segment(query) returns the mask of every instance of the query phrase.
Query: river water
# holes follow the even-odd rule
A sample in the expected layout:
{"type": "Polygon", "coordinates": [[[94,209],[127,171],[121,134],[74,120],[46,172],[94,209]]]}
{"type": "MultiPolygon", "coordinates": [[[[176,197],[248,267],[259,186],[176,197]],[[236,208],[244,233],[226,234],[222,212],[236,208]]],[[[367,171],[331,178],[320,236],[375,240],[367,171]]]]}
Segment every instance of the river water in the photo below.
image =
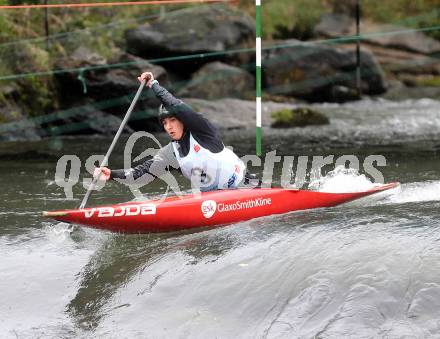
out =
{"type": "MultiPolygon", "coordinates": [[[[103,154],[111,141],[105,138],[62,138],[30,143],[0,143],[1,202],[0,207],[0,338],[355,338],[440,338],[440,228],[438,214],[440,203],[440,101],[424,99],[397,102],[367,100],[345,105],[317,105],[332,119],[330,126],[278,131],[266,129],[264,136],[265,150],[295,156],[357,155],[362,161],[367,155],[380,154],[386,158],[388,165],[379,168],[386,182],[400,181],[402,186],[390,192],[333,208],[299,212],[261,218],[220,228],[168,234],[122,235],[82,228],[71,233],[68,225],[41,218],[40,211],[77,207],[86,191],[79,183],[73,186],[73,200],[67,200],[64,191],[54,181],[57,161],[64,154],[75,154],[84,163],[90,154],[103,154]]],[[[321,179],[321,188],[338,186],[338,190],[350,192],[358,181],[368,184],[361,166],[359,174],[339,172],[332,176],[326,174],[335,168],[328,164],[323,171],[327,179],[321,179]]],[[[93,194],[89,206],[132,200],[133,196],[129,189],[113,182],[93,194]]],[[[230,131],[224,138],[241,155],[252,152],[254,141],[250,132],[230,131]]],[[[140,190],[145,194],[156,195],[166,190],[163,182],[155,182],[140,190]]],[[[119,146],[110,162],[112,167],[122,166],[123,147],[119,146]]],[[[277,164],[274,177],[275,185],[280,183],[281,166],[277,164]]],[[[138,144],[138,153],[147,146],[138,144]]],[[[80,179],[86,176],[83,166],[80,179]]]]}

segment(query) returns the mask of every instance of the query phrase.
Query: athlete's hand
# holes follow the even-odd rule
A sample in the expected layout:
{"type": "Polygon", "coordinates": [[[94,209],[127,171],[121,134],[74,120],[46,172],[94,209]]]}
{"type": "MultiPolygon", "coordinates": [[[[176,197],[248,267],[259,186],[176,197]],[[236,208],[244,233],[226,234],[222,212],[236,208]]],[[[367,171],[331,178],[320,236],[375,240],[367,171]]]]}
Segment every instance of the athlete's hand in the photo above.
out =
{"type": "Polygon", "coordinates": [[[141,82],[145,80],[146,80],[146,86],[150,87],[151,89],[151,84],[154,79],[153,73],[151,72],[143,72],[138,78],[139,81],[141,82]]]}
{"type": "Polygon", "coordinates": [[[99,180],[105,181],[109,180],[111,175],[111,171],[109,168],[105,167],[98,167],[100,168],[95,168],[93,176],[99,178],[99,180]]]}

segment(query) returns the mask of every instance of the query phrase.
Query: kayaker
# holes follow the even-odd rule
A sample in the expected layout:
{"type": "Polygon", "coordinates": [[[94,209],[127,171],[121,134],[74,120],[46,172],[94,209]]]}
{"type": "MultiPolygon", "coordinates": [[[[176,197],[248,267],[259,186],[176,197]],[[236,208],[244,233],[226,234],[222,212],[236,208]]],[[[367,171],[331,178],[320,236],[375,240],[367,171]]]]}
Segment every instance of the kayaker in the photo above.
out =
{"type": "Polygon", "coordinates": [[[139,81],[146,80],[146,86],[151,88],[161,102],[158,117],[161,124],[173,141],[161,148],[154,157],[135,167],[128,169],[112,170],[106,167],[102,167],[95,170],[95,176],[101,172],[100,180],[119,179],[137,179],[146,174],[158,177],[172,168],[178,168],[184,176],[192,182],[192,187],[197,186],[202,191],[236,188],[243,180],[245,173],[245,165],[237,155],[224,146],[216,127],[201,114],[194,111],[191,107],[175,97],[159,84],[152,72],[144,72],[138,77],[139,81]]]}

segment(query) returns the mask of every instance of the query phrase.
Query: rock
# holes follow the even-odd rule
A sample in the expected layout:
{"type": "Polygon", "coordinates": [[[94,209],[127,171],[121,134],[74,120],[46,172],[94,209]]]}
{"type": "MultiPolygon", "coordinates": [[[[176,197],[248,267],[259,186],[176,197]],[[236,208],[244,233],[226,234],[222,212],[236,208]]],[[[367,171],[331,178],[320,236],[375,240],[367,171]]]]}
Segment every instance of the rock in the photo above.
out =
{"type": "MultiPolygon", "coordinates": [[[[216,5],[191,7],[168,13],[162,18],[150,25],[146,25],[133,29],[127,30],[125,34],[128,52],[147,59],[154,58],[161,58],[194,54],[217,52],[221,53],[229,50],[255,46],[255,22],[249,15],[232,7],[221,4],[216,5]]],[[[187,75],[194,71],[202,65],[215,60],[232,60],[237,63],[249,62],[254,59],[254,53],[239,53],[228,56],[223,55],[213,56],[208,56],[188,60],[166,61],[166,67],[187,75]]]]}
{"type": "Polygon", "coordinates": [[[77,66],[99,65],[105,65],[107,62],[107,60],[97,53],[90,50],[82,46],[77,49],[71,54],[71,59],[75,61],[77,66]]]}
{"type": "MultiPolygon", "coordinates": [[[[148,70],[152,71],[158,81],[166,86],[168,83],[168,76],[166,70],[161,66],[150,64],[145,60],[135,56],[123,53],[108,61],[98,56],[92,52],[86,53],[83,48],[81,53],[74,53],[75,57],[58,60],[57,64],[60,69],[65,69],[82,67],[97,66],[105,64],[117,65],[122,64],[116,68],[104,68],[95,70],[85,71],[82,75],[84,79],[84,84],[79,80],[77,74],[67,72],[59,74],[57,77],[59,81],[62,96],[61,101],[65,107],[72,107],[84,105],[88,105],[90,100],[94,101],[94,104],[98,109],[122,118],[125,114],[131,103],[135,94],[139,87],[139,83],[137,79],[141,72],[148,70]],[[84,93],[84,85],[85,83],[87,93],[84,93]]],[[[146,87],[136,105],[135,113],[150,110],[159,106],[161,102],[146,87]]],[[[138,113],[136,118],[130,120],[129,125],[135,129],[141,128],[146,128],[144,124],[150,117],[146,114],[143,115],[138,113]]]]}
{"type": "Polygon", "coordinates": [[[206,65],[196,72],[189,83],[182,89],[178,92],[178,96],[182,96],[206,99],[217,99],[227,97],[244,98],[247,94],[248,98],[251,95],[255,96],[255,78],[248,72],[240,68],[232,66],[219,62],[213,62],[206,65]]]}
{"type": "Polygon", "coordinates": [[[240,129],[249,127],[254,128],[255,126],[255,101],[246,101],[238,99],[227,98],[223,99],[209,101],[201,99],[190,99],[184,98],[183,100],[188,104],[196,111],[204,115],[215,125],[221,130],[240,129]]]}
{"type": "MultiPolygon", "coordinates": [[[[410,32],[409,28],[400,26],[379,24],[366,20],[361,20],[361,34],[364,35],[362,42],[366,42],[389,48],[395,48],[429,55],[433,55],[440,52],[440,42],[428,36],[421,32],[410,32]],[[378,32],[387,33],[385,34],[374,34],[378,32]],[[399,32],[403,32],[393,34],[389,32],[399,32]]],[[[346,16],[342,14],[324,14],[320,22],[315,29],[315,32],[320,35],[331,38],[337,38],[343,36],[356,35],[355,18],[346,16]]]]}
{"type": "Polygon", "coordinates": [[[0,103],[0,141],[32,141],[39,140],[44,133],[38,124],[31,118],[27,118],[20,107],[11,103],[0,103]]]}
{"type": "MultiPolygon", "coordinates": [[[[255,121],[256,113],[255,100],[243,100],[232,98],[227,98],[209,101],[201,99],[190,99],[184,98],[183,100],[197,111],[203,114],[221,130],[247,129],[251,131],[255,131],[255,121]]],[[[269,127],[271,123],[271,114],[272,112],[287,108],[294,108],[295,104],[277,103],[267,101],[262,102],[262,123],[263,127],[269,127]]]]}
{"type": "Polygon", "coordinates": [[[408,32],[409,28],[390,25],[371,25],[366,27],[370,28],[361,34],[375,33],[379,31],[384,32],[390,32],[405,31],[405,34],[389,34],[377,36],[372,36],[367,38],[368,42],[374,43],[385,47],[396,48],[404,50],[411,51],[428,55],[435,55],[440,53],[440,42],[428,36],[421,32],[408,32]]]}
{"type": "Polygon", "coordinates": [[[5,106],[7,103],[12,102],[16,102],[21,99],[20,98],[20,89],[17,85],[16,83],[6,83],[0,85],[0,94],[1,92],[0,101],[0,105],[1,105],[5,106]]]}
{"type": "Polygon", "coordinates": [[[412,75],[404,74],[400,74],[398,78],[398,80],[400,80],[404,86],[409,87],[416,87],[417,85],[416,77],[412,75]]]}
{"type": "MultiPolygon", "coordinates": [[[[361,46],[361,48],[370,52],[375,56],[375,58],[382,66],[386,70],[394,73],[398,73],[402,72],[416,74],[429,74],[436,75],[440,74],[440,60],[437,58],[431,57],[418,53],[395,49],[382,47],[377,45],[365,44],[361,46]]],[[[355,50],[355,44],[346,44],[338,46],[345,49],[355,50]]]]}
{"type": "Polygon", "coordinates": [[[91,97],[97,100],[103,100],[112,98],[116,98],[127,95],[133,94],[137,91],[139,84],[137,77],[143,72],[148,70],[152,72],[158,81],[166,85],[167,83],[167,72],[163,67],[149,63],[145,60],[128,54],[123,54],[119,57],[109,61],[109,64],[125,64],[127,65],[116,68],[110,68],[104,73],[98,73],[90,77],[91,78],[86,77],[88,89],[89,89],[91,97]]]}
{"type": "Polygon", "coordinates": [[[412,54],[412,56],[406,60],[395,60],[394,63],[388,63],[386,66],[389,71],[395,74],[400,74],[425,75],[429,76],[436,75],[440,75],[440,59],[436,58],[429,57],[417,55],[412,54]]]}
{"type": "Polygon", "coordinates": [[[99,67],[107,64],[107,60],[96,53],[81,46],[68,57],[58,59],[55,63],[55,69],[63,71],[63,69],[67,71],[58,73],[55,76],[58,83],[61,106],[68,107],[74,105],[85,98],[85,92],[87,88],[85,88],[81,78],[85,79],[87,86],[89,78],[93,78],[99,74],[105,74],[108,70],[103,67],[99,67]],[[69,72],[70,69],[88,68],[91,67],[96,67],[96,69],[84,71],[83,73],[73,72],[69,72]]]}
{"type": "Polygon", "coordinates": [[[333,14],[323,14],[319,23],[315,28],[315,34],[330,38],[334,38],[348,36],[356,34],[355,18],[342,14],[335,13],[333,14]]]}
{"type": "MultiPolygon", "coordinates": [[[[434,75],[440,75],[440,59],[413,52],[383,47],[377,45],[367,44],[369,45],[364,44],[360,47],[365,51],[372,53],[379,64],[386,73],[391,73],[398,76],[402,74],[422,75],[427,76],[434,75]]],[[[356,48],[355,44],[342,44],[337,47],[346,50],[353,50],[356,48]]],[[[387,79],[387,85],[393,79],[389,77],[387,79]]]]}
{"type": "MultiPolygon", "coordinates": [[[[354,51],[346,51],[333,47],[311,43],[305,43],[295,40],[288,40],[282,43],[292,45],[287,48],[269,49],[264,52],[263,66],[264,70],[263,74],[266,90],[270,93],[288,95],[310,101],[340,101],[340,96],[335,96],[338,87],[342,86],[351,91],[356,89],[356,56],[354,51]]],[[[362,50],[361,55],[361,63],[362,93],[372,95],[383,94],[386,90],[384,74],[372,54],[362,50]]]]}
{"type": "MultiPolygon", "coordinates": [[[[121,125],[122,119],[108,113],[97,110],[88,111],[85,110],[73,116],[59,120],[57,124],[51,126],[48,130],[48,135],[63,135],[61,134],[76,135],[98,134],[107,135],[114,135],[121,125]]],[[[133,129],[125,125],[124,132],[127,133],[132,133],[133,129]]]]}
{"type": "Polygon", "coordinates": [[[9,84],[1,85],[0,90],[0,141],[31,141],[40,140],[43,135],[44,137],[44,132],[37,122],[38,118],[29,117],[26,113],[28,110],[18,105],[18,103],[22,104],[21,100],[23,95],[20,85],[14,82],[9,84]]]}
{"type": "MultiPolygon", "coordinates": [[[[162,66],[151,64],[140,58],[127,54],[122,55],[108,62],[111,64],[125,64],[130,63],[129,67],[124,67],[113,69],[109,69],[108,72],[96,74],[93,78],[87,79],[90,96],[93,100],[104,104],[102,110],[119,117],[123,118],[129,107],[140,84],[136,78],[144,71],[151,71],[159,82],[168,88],[168,73],[162,66]]],[[[136,130],[155,129],[156,118],[153,121],[153,125],[150,124],[151,116],[156,116],[160,102],[151,90],[145,87],[141,96],[136,105],[133,113],[128,125],[136,130]]]]}
{"type": "Polygon", "coordinates": [[[108,100],[131,94],[137,90],[139,86],[137,78],[142,71],[151,70],[159,81],[167,82],[167,74],[164,68],[160,66],[150,64],[147,61],[132,55],[121,53],[112,59],[107,60],[98,54],[80,46],[70,57],[60,59],[56,61],[56,67],[61,70],[77,69],[81,68],[85,69],[83,73],[71,72],[59,73],[57,76],[63,94],[68,98],[64,98],[69,101],[87,98],[92,98],[96,100],[108,100]],[[110,66],[115,64],[117,67],[110,66]]]}
{"type": "Polygon", "coordinates": [[[330,123],[328,118],[322,113],[312,109],[304,107],[292,109],[284,109],[276,111],[271,114],[273,121],[271,126],[275,128],[304,127],[311,125],[325,125],[330,123]]]}
{"type": "Polygon", "coordinates": [[[391,87],[389,91],[383,96],[384,99],[392,101],[397,101],[416,100],[429,98],[433,100],[440,100],[440,87],[406,87],[402,85],[396,85],[391,87]]]}
{"type": "Polygon", "coordinates": [[[361,98],[357,90],[357,89],[345,87],[346,86],[333,86],[332,88],[332,92],[331,96],[335,102],[341,103],[349,101],[360,100],[361,98]]]}
{"type": "Polygon", "coordinates": [[[412,87],[440,87],[440,78],[439,76],[435,76],[429,75],[430,76],[418,75],[409,74],[401,73],[403,74],[399,74],[398,78],[405,86],[412,87]]]}
{"type": "MultiPolygon", "coordinates": [[[[190,99],[184,98],[183,100],[197,111],[204,115],[221,130],[248,130],[254,133],[255,127],[255,118],[256,114],[255,101],[230,98],[226,98],[218,100],[209,101],[200,99],[190,99]]],[[[292,110],[301,112],[305,108],[298,108],[298,105],[294,103],[277,103],[269,101],[263,101],[262,106],[262,126],[266,128],[271,126],[275,122],[272,113],[285,110],[290,111],[292,110]]],[[[329,122],[327,117],[316,111],[313,113],[306,113],[296,116],[311,124],[325,124],[329,122]]],[[[305,110],[313,111],[307,108],[305,110]]],[[[301,124],[300,120],[298,123],[301,124]]]]}

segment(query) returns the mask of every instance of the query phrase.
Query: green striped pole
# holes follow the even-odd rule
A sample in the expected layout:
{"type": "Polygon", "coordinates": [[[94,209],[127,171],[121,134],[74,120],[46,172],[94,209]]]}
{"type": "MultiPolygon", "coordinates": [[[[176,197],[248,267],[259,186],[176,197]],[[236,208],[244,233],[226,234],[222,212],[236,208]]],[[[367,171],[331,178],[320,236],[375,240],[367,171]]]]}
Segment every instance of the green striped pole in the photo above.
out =
{"type": "Polygon", "coordinates": [[[261,150],[262,128],[262,120],[261,115],[262,111],[261,100],[261,54],[261,0],[256,0],[256,154],[260,157],[262,152],[261,150]]]}

